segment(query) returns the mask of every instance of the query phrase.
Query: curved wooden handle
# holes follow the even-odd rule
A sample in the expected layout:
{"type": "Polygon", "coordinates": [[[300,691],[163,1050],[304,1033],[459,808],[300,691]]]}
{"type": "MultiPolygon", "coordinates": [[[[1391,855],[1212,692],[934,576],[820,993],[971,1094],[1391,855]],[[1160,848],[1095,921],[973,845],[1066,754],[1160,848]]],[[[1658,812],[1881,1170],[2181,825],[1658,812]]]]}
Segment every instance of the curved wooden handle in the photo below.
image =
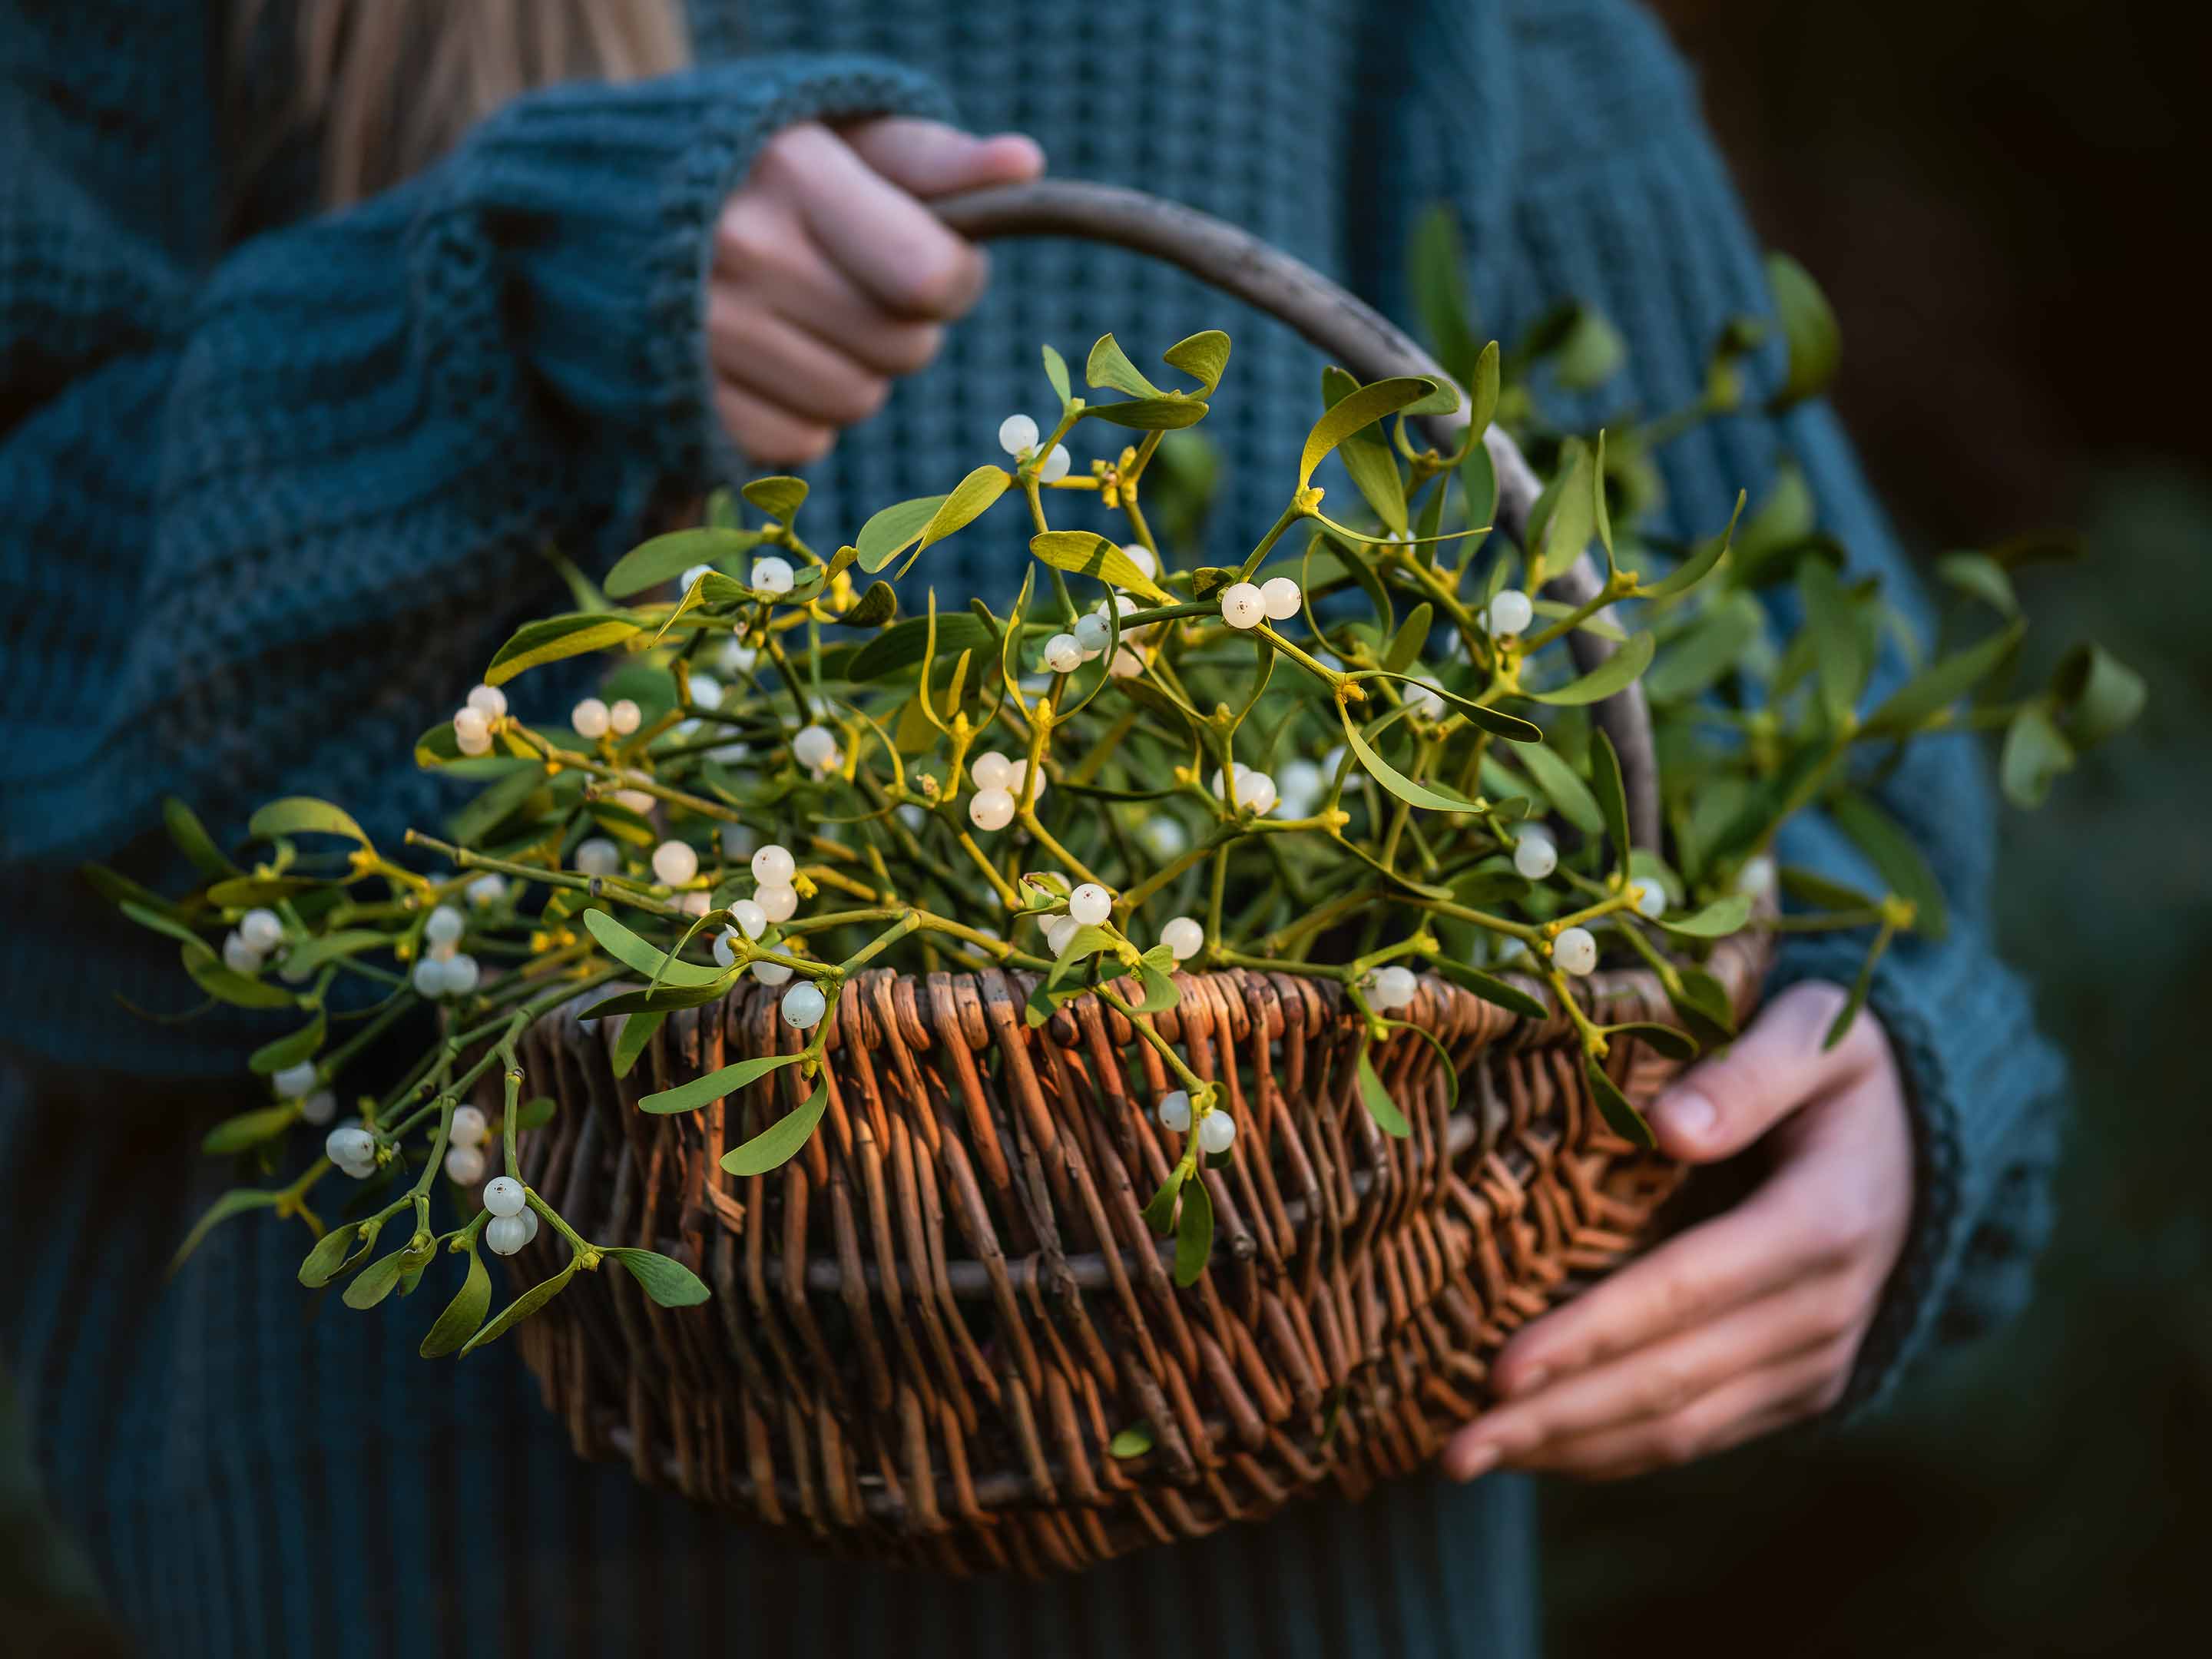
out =
{"type": "MultiPolygon", "coordinates": [[[[1451,379],[1425,350],[1372,307],[1310,266],[1224,221],[1135,190],[1073,180],[1046,179],[942,198],[930,205],[945,224],[972,240],[1054,235],[1115,245],[1156,257],[1285,322],[1363,382],[1404,374],[1451,379]]],[[[1656,849],[1661,839],[1657,775],[1650,714],[1639,684],[1632,684],[1592,710],[1620,754],[1634,843],[1656,849]]],[[[1513,440],[1494,423],[1483,435],[1498,481],[1496,526],[1523,546],[1528,518],[1542,486],[1513,440]]],[[[1547,594],[1570,604],[1583,603],[1601,590],[1599,568],[1586,548],[1573,564],[1546,585],[1547,594]]],[[[1456,448],[1468,421],[1464,387],[1460,410],[1450,416],[1423,417],[1429,440],[1443,451],[1456,448]]],[[[1568,636],[1569,649],[1584,673],[1613,655],[1614,644],[1582,629],[1568,636]]]]}

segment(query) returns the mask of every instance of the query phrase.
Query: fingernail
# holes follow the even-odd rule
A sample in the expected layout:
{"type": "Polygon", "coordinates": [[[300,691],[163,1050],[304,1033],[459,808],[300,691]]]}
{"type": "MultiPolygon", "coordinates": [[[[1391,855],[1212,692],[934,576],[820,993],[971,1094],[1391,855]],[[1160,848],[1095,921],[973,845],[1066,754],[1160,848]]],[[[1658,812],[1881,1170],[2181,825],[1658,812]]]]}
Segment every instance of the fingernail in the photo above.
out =
{"type": "Polygon", "coordinates": [[[1713,1129],[1717,1119],[1717,1109],[1706,1097],[1692,1090],[1679,1090],[1668,1094],[1654,1109],[1661,1127],[1692,1140],[1702,1139],[1713,1129]]]}
{"type": "Polygon", "coordinates": [[[1462,1455],[1456,1460],[1454,1471],[1456,1479],[1463,1482],[1476,1480],[1494,1468],[1499,1458],[1499,1449],[1493,1443],[1485,1443],[1462,1455]]]}

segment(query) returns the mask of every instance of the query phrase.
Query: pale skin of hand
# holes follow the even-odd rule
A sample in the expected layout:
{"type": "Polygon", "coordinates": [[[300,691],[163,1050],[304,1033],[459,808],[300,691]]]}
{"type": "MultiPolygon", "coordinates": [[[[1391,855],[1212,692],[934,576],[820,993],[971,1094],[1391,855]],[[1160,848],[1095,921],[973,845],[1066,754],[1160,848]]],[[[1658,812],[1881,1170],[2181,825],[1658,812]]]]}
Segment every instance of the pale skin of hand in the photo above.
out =
{"type": "Polygon", "coordinates": [[[982,186],[1028,181],[1042,174],[1045,160],[1034,141],[1017,133],[981,138],[936,122],[886,117],[836,129],[807,121],[782,129],[764,146],[742,187],[726,202],[718,222],[708,289],[706,325],[716,412],[735,445],[756,465],[800,466],[825,456],[842,428],[865,420],[882,406],[892,380],[925,367],[940,346],[943,325],[972,307],[988,279],[986,255],[941,226],[922,204],[932,198],[982,186]]]}
{"type": "Polygon", "coordinates": [[[1723,1057],[1701,1063],[1669,1089],[1650,1114],[1662,1151],[1694,1164],[1720,1161],[1758,1144],[1772,1159],[1765,1181],[1740,1206],[1676,1237],[1516,1334],[1501,1353],[1492,1377],[1501,1403],[1453,1437],[1442,1457],[1445,1473],[1467,1480],[1503,1466],[1597,1480],[1623,1478],[1705,1456],[1830,1408],[1840,1397],[1911,1224],[1913,1164],[1907,1105],[1889,1042],[1871,1012],[1863,1012],[1838,1048],[1823,1053],[1820,1042],[1846,994],[1834,984],[1805,982],[1776,998],[1723,1057]]]}

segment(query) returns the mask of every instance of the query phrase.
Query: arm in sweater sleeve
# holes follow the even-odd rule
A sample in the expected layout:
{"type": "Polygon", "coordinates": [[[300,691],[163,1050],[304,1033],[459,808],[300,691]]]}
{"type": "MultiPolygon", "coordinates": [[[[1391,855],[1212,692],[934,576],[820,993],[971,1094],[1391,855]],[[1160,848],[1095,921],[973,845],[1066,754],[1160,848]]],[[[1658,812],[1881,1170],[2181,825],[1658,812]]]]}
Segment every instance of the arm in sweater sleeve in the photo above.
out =
{"type": "Polygon", "coordinates": [[[0,848],[15,914],[3,965],[21,1032],[73,1037],[107,989],[174,1006],[173,967],[105,932],[59,870],[122,854],[176,793],[228,836],[258,799],[300,790],[345,800],[376,833],[435,806],[408,762],[412,737],[458,701],[513,625],[559,599],[536,548],[550,538],[575,553],[636,532],[653,499],[706,488],[716,459],[702,331],[702,287],[716,213],[769,134],[799,118],[945,112],[931,84],[894,67],[854,58],[752,58],[630,85],[574,84],[530,94],[483,124],[446,161],[398,190],[207,257],[207,231],[168,199],[215,164],[199,76],[171,73],[206,7],[155,8],[169,51],[113,51],[120,0],[83,0],[64,21],[0,24],[0,355],[8,388],[0,442],[0,699],[11,738],[0,757],[0,848]],[[20,940],[96,934],[74,988],[33,970],[20,940]]]}
{"type": "MultiPolygon", "coordinates": [[[[1421,64],[1445,98],[1423,105],[1424,133],[1406,135],[1407,165],[1428,183],[1409,203],[1446,198],[1461,204],[1486,322],[1507,340],[1548,303],[1570,295],[1598,307],[1626,337],[1627,369],[1573,414],[1590,424],[1624,407],[1649,413],[1684,406],[1700,393],[1707,353],[1729,316],[1772,313],[1756,242],[1699,118],[1688,76],[1655,22],[1625,0],[1534,0],[1505,7],[1495,37],[1482,38],[1440,7],[1421,64]]],[[[1914,1358],[1935,1345],[1980,1333],[2026,1300],[2030,1264],[2049,1229],[2049,1182],[2058,1148],[2063,1065],[2035,1028],[2027,989],[1994,955],[1989,898],[1995,846],[1994,803],[1974,738],[1964,734],[1917,741],[1878,797],[1928,855],[1953,912],[1943,941],[1903,940],[1877,970],[1869,1000],[1900,1060],[1913,1119],[1917,1181],[1911,1233],[1839,1410],[1847,1414],[1876,1401],[1914,1358]]],[[[1670,533],[1692,538],[1718,530],[1740,486],[1759,499],[1784,454],[1796,459],[1811,484],[1821,521],[1929,640],[1929,605],[1830,410],[1815,404],[1778,418],[1753,416],[1709,423],[1662,453],[1670,533]]],[[[1866,888],[1881,885],[1833,823],[1811,814],[1794,824],[1778,849],[1784,859],[1866,888]]],[[[1850,983],[1868,940],[1855,935],[1789,939],[1770,993],[1812,976],[1850,983]]],[[[1869,696],[1876,701],[1905,672],[1890,651],[1869,696]]]]}

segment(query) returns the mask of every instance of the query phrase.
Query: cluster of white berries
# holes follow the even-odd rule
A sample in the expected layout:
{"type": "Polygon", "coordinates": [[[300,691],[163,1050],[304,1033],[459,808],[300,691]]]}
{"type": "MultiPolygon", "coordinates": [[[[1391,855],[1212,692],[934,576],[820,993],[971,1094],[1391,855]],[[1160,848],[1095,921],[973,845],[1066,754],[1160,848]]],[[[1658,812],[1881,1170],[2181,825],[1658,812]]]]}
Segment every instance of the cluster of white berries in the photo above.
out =
{"type": "Polygon", "coordinates": [[[269,953],[283,940],[283,922],[272,909],[259,908],[248,910],[226,938],[222,950],[224,964],[235,972],[249,975],[259,972],[269,953]]]}
{"type": "Polygon", "coordinates": [[[1411,969],[1401,964],[1391,963],[1372,969],[1362,978],[1361,988],[1370,1006],[1377,1012],[1393,1012],[1412,1005],[1419,993],[1419,980],[1411,969]]]}
{"type": "Polygon", "coordinates": [[[311,1060],[274,1073],[271,1080],[276,1094],[282,1099],[297,1101],[301,1117],[307,1123],[319,1127],[331,1121],[336,1111],[336,1097],[332,1091],[319,1086],[319,1077],[317,1066],[311,1060]]]}
{"type": "Polygon", "coordinates": [[[1534,605],[1528,595],[1521,590],[1509,588],[1499,591],[1479,614],[1478,620],[1486,632],[1494,638],[1508,638],[1519,635],[1529,627],[1534,618],[1534,605]]]}
{"type": "Polygon", "coordinates": [[[458,1185],[472,1188],[483,1179],[486,1166],[484,1146],[489,1135],[489,1123],[483,1113],[472,1104],[464,1104],[455,1108],[447,1135],[448,1143],[443,1165],[446,1176],[458,1185]]]}
{"type": "Polygon", "coordinates": [[[491,1218],[484,1230],[485,1244],[496,1255],[507,1257],[515,1254],[535,1237],[539,1225],[534,1209],[529,1205],[525,1187],[512,1176],[501,1175],[485,1184],[481,1199],[491,1218]]]}
{"type": "Polygon", "coordinates": [[[845,758],[833,732],[821,725],[808,725],[801,729],[793,739],[792,749],[795,758],[817,775],[842,769],[845,758]]]}
{"type": "MultiPolygon", "coordinates": [[[[998,437],[1001,448],[1018,461],[1025,459],[1036,451],[1042,434],[1036,421],[1025,414],[1015,414],[1006,418],[999,427],[998,437]]],[[[1073,465],[1072,457],[1064,444],[1056,444],[1039,465],[1036,474],[1041,482],[1049,484],[1066,478],[1073,465]]]]}
{"type": "MultiPolygon", "coordinates": [[[[769,843],[753,852],[749,864],[757,886],[752,898],[730,906],[732,916],[748,938],[757,939],[769,924],[788,921],[797,909],[798,896],[793,882],[797,870],[793,854],[781,844],[769,843]]],[[[757,960],[750,968],[753,978],[771,987],[783,984],[792,977],[793,969],[779,963],[757,960]]]]}
{"type": "MultiPolygon", "coordinates": [[[[1072,632],[1055,635],[1046,642],[1045,664],[1055,672],[1069,672],[1080,663],[1095,660],[1112,641],[1115,628],[1107,601],[1103,600],[1075,623],[1072,632]]],[[[1114,678],[1133,678],[1143,672],[1145,660],[1127,643],[1121,645],[1108,669],[1114,678]]],[[[1115,594],[1110,601],[1117,615],[1125,617],[1142,607],[1127,594],[1115,594]]],[[[1150,554],[1139,545],[1133,544],[1124,550],[1131,555],[1144,554],[1140,565],[1149,574],[1152,567],[1150,554]]],[[[1150,629],[1132,630],[1127,638],[1137,639],[1150,629]]]]}
{"type": "Polygon", "coordinates": [[[1296,616],[1303,606],[1303,594],[1297,582],[1288,576],[1276,576],[1260,586],[1245,580],[1233,583],[1222,590],[1219,604],[1222,616],[1227,625],[1238,629],[1250,629],[1264,620],[1284,621],[1296,616]]]}
{"type": "Polygon", "coordinates": [[[460,910],[442,903],[433,909],[422,927],[426,950],[411,971],[411,983],[418,994],[428,999],[465,995],[475,990],[480,980],[480,967],[474,957],[459,951],[459,945],[466,924],[460,910]]]}
{"type": "MultiPolygon", "coordinates": [[[[1235,1121],[1226,1110],[1218,1109],[1208,1112],[1199,1123],[1199,1142],[1203,1152],[1210,1155],[1227,1152],[1237,1135],[1235,1121]]],[[[1175,1090],[1162,1097],[1155,1110],[1161,1126],[1176,1135],[1189,1132],[1193,1120],[1193,1104],[1187,1091],[1175,1090]]]]}
{"type": "Polygon", "coordinates": [[[635,732],[641,721],[641,710],[636,702],[624,697],[610,705],[597,696],[588,696],[577,702],[571,714],[571,726],[579,736],[592,742],[611,733],[622,738],[635,732]]]}
{"type": "Polygon", "coordinates": [[[377,1166],[377,1147],[374,1134],[359,1125],[343,1125],[331,1130],[325,1139],[325,1150],[332,1164],[351,1178],[362,1181],[374,1173],[377,1166]]]}
{"type": "MultiPolygon", "coordinates": [[[[1263,817],[1272,812],[1279,800],[1278,787],[1272,777],[1238,763],[1233,764],[1234,804],[1237,808],[1263,817]]],[[[1224,801],[1230,800],[1231,776],[1217,768],[1210,781],[1213,793],[1224,801]]]]}
{"type": "Polygon", "coordinates": [[[1552,941],[1552,957],[1555,965],[1566,973],[1578,976],[1589,975],[1597,966],[1598,949],[1594,935],[1586,928],[1576,925],[1561,930],[1552,941]]]}
{"type": "MultiPolygon", "coordinates": [[[[978,829],[991,832],[1003,829],[1012,821],[1019,798],[1030,784],[1028,759],[1011,760],[1000,751],[991,750],[975,757],[968,769],[976,787],[969,806],[971,823],[978,829]]],[[[1041,799],[1047,788],[1047,777],[1040,771],[1035,781],[1035,797],[1041,799]]]]}
{"type": "Polygon", "coordinates": [[[488,753],[492,746],[491,721],[507,714],[507,700],[501,690],[481,683],[468,692],[465,705],[453,715],[453,723],[457,745],[463,756],[477,757],[488,753]]]}

